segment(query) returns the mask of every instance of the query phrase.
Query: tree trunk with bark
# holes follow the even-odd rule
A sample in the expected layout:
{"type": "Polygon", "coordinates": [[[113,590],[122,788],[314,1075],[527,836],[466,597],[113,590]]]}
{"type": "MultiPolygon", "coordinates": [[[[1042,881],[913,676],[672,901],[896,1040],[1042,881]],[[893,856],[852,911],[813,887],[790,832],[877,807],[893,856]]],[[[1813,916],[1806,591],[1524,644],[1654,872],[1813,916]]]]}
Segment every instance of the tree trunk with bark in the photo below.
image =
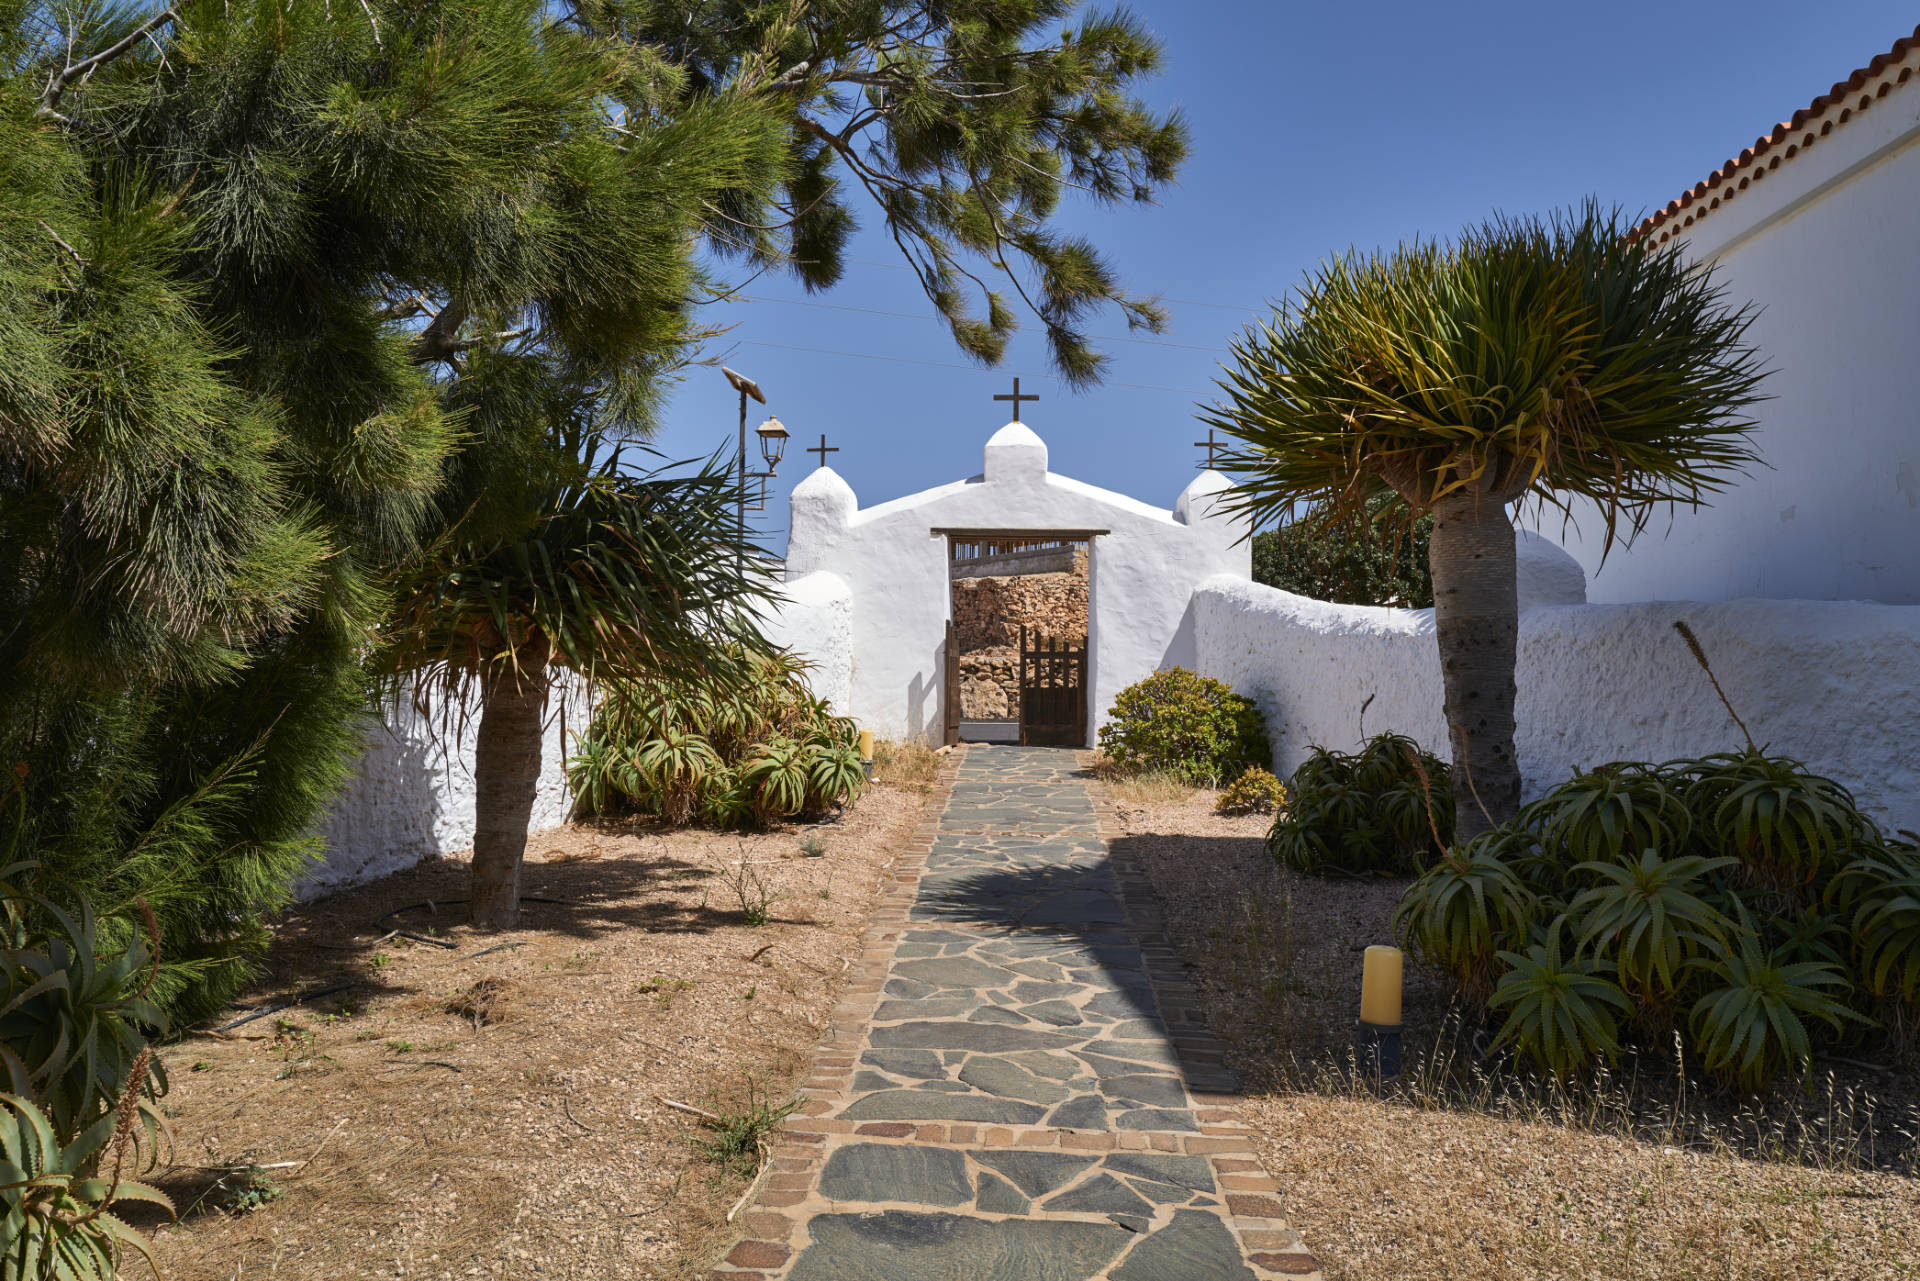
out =
{"type": "Polygon", "coordinates": [[[511,929],[518,923],[522,863],[540,769],[544,716],[549,687],[547,641],[542,635],[520,646],[515,661],[499,660],[481,672],[482,705],[475,756],[476,816],[469,922],[486,929],[511,929]]]}
{"type": "Polygon", "coordinates": [[[1436,614],[1435,623],[1444,690],[1444,707],[1452,749],[1457,842],[1511,819],[1519,807],[1521,780],[1514,749],[1517,635],[1516,537],[1504,501],[1490,483],[1459,489],[1431,503],[1434,520],[1429,549],[1436,614]]]}

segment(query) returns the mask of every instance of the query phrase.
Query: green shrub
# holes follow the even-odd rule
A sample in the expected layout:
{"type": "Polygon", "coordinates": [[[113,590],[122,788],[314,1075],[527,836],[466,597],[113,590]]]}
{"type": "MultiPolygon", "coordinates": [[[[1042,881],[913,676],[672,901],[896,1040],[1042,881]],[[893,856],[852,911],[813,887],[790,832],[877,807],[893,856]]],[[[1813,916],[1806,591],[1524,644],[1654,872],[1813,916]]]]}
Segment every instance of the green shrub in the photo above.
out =
{"type": "Polygon", "coordinates": [[[1449,767],[1404,736],[1383,733],[1370,740],[1358,754],[1346,754],[1315,747],[1288,783],[1289,808],[1268,834],[1268,851],[1284,865],[1307,874],[1335,872],[1412,875],[1428,865],[1452,838],[1453,818],[1449,767]]]}
{"type": "Polygon", "coordinates": [[[803,678],[804,663],[790,656],[750,660],[749,677],[703,688],[651,679],[608,681],[591,722],[568,765],[576,816],[631,811],[653,813],[676,827],[698,821],[722,829],[768,824],[794,816],[823,814],[857,795],[866,781],[852,721],[831,714],[826,703],[813,697],[803,678]]]}
{"type": "Polygon", "coordinates": [[[1496,1040],[1556,1076],[1578,1071],[1614,1054],[1614,1031],[1649,1049],[1668,1050],[1675,1039],[1726,1085],[1756,1091],[1785,1073],[1805,1070],[1821,1047],[1920,1025],[1920,850],[1882,836],[1843,787],[1792,760],[1751,749],[1662,764],[1617,763],[1577,775],[1427,871],[1407,890],[1394,922],[1402,942],[1444,972],[1468,1002],[1485,1002],[1502,1021],[1496,1040]]]}
{"type": "Polygon", "coordinates": [[[1611,964],[1578,950],[1569,956],[1562,951],[1562,918],[1555,918],[1542,941],[1527,948],[1524,954],[1503,950],[1498,957],[1507,968],[1488,1004],[1493,1008],[1511,1011],[1494,1044],[1496,1048],[1511,1042],[1524,1045],[1533,1059],[1554,1075],[1564,1075],[1600,1056],[1610,1060],[1619,1054],[1617,1035],[1619,1016],[1633,1007],[1621,988],[1609,978],[1611,964]]]}
{"type": "Polygon", "coordinates": [[[1286,789],[1273,774],[1259,766],[1250,765],[1232,784],[1222,791],[1216,802],[1216,812],[1233,815],[1274,813],[1286,803],[1286,789]]]}
{"type": "Polygon", "coordinates": [[[1236,777],[1252,764],[1265,768],[1271,763],[1263,717],[1256,705],[1223,683],[1176,666],[1158,671],[1122,691],[1097,734],[1100,749],[1116,767],[1131,773],[1169,772],[1194,786],[1216,787],[1222,780],[1236,777]]]}
{"type": "Polygon", "coordinates": [[[1433,518],[1429,513],[1413,517],[1398,495],[1383,494],[1369,500],[1363,513],[1333,524],[1312,516],[1255,535],[1252,541],[1252,576],[1255,581],[1313,599],[1348,604],[1424,609],[1434,606],[1429,560],[1429,548],[1433,518]]]}

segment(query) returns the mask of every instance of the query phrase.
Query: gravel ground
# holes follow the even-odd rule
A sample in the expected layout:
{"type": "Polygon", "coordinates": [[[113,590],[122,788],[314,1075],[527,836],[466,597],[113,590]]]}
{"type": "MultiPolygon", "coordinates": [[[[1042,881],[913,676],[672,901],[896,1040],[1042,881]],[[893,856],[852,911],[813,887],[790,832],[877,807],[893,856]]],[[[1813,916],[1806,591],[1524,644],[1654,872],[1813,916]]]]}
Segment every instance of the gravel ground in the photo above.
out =
{"type": "Polygon", "coordinates": [[[465,895],[465,860],[445,860],[296,909],[281,924],[260,999],[353,981],[357,988],[237,1028],[227,1037],[191,1036],[165,1049],[177,1141],[157,1180],[184,1210],[179,1224],[156,1230],[162,1275],[177,1281],[243,1281],[247,1278],[673,1278],[700,1275],[734,1236],[724,1217],[747,1184],[694,1150],[702,1125],[660,1098],[731,1115],[764,1100],[786,1101],[819,1037],[884,874],[923,806],[921,795],[884,786],[870,790],[840,821],[746,837],[613,822],[539,832],[530,842],[525,893],[568,902],[528,905],[522,930],[485,936],[458,925],[460,907],[407,913],[405,922],[456,944],[452,950],[383,935],[376,918],[395,907],[465,895]],[[228,1166],[282,1163],[260,1209],[222,1212],[242,1181],[228,1166]],[[753,927],[742,909],[770,895],[770,922],[753,927]],[[818,837],[826,853],[808,858],[800,837],[818,837]]]}
{"type": "MultiPolygon", "coordinates": [[[[1794,1111],[1810,1120],[1815,1138],[1787,1159],[1756,1159],[1752,1135],[1767,1136],[1779,1112],[1760,1117],[1728,1100],[1677,1098],[1666,1085],[1608,1088],[1589,1098],[1557,1101],[1464,1067],[1446,1088],[1416,1077],[1389,1100],[1354,1085],[1343,1068],[1358,1000],[1362,947],[1391,940],[1390,917],[1404,881],[1310,880],[1277,869],[1260,849],[1269,819],[1217,817],[1208,791],[1173,799],[1116,789],[1129,841],[1167,902],[1170,932],[1183,939],[1215,1031],[1227,1042],[1268,1167],[1281,1182],[1292,1220],[1334,1281],[1549,1281],[1561,1278],[1713,1278],[1717,1281],[1860,1281],[1920,1276],[1920,1182],[1913,1177],[1912,1145],[1920,1129],[1920,1074],[1910,1062],[1893,1075],[1841,1071],[1794,1111]],[[1902,1147],[1895,1171],[1875,1168],[1821,1135],[1873,1130],[1883,1166],[1902,1147]]],[[[1436,978],[1412,967],[1405,995],[1410,1061],[1446,1039],[1447,997],[1436,978]]]]}

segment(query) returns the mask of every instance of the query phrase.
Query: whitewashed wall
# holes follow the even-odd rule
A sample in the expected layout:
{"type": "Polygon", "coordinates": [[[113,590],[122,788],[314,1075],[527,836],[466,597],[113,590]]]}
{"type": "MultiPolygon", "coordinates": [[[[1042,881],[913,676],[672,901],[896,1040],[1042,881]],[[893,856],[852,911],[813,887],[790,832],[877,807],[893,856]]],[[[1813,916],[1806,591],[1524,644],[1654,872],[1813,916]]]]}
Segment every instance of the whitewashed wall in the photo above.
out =
{"type": "Polygon", "coordinates": [[[1642,541],[1601,561],[1604,525],[1590,513],[1564,534],[1557,515],[1543,524],[1588,570],[1594,600],[1790,598],[1920,604],[1920,344],[1920,253],[1915,252],[1914,214],[1920,207],[1920,48],[1916,48],[1742,171],[1748,176],[1721,184],[1668,224],[1692,258],[1711,263],[1730,297],[1761,308],[1748,336],[1772,366],[1752,443],[1765,463],[1702,508],[1659,518],[1642,541]]]}
{"type": "MultiPolygon", "coordinates": [[[[1619,605],[1542,605],[1523,601],[1518,653],[1517,751],[1529,800],[1578,769],[1624,758],[1663,760],[1738,747],[1743,740],[1671,624],[1683,618],[1695,630],[1731,700],[1760,742],[1846,784],[1884,827],[1920,828],[1920,607],[1805,601],[1660,602],[1619,605]]],[[[1314,744],[1350,751],[1361,741],[1359,708],[1370,694],[1364,730],[1404,732],[1444,758],[1447,748],[1432,612],[1331,605],[1240,580],[1221,578],[1204,582],[1194,597],[1200,670],[1257,699],[1268,718],[1277,772],[1288,773],[1314,744]]]]}
{"type": "Polygon", "coordinates": [[[762,623],[765,636],[776,645],[796,652],[812,664],[806,679],[816,695],[829,701],[837,714],[851,715],[853,655],[853,605],[851,588],[840,576],[819,570],[783,584],[784,598],[762,623]]]}
{"type": "MultiPolygon", "coordinates": [[[[479,715],[477,688],[463,711],[446,717],[447,704],[436,695],[424,716],[409,704],[367,721],[367,743],[352,779],[322,830],[324,858],[295,889],[302,899],[404,870],[427,858],[449,855],[471,847],[475,825],[474,753],[479,715]]],[[[531,822],[534,830],[564,823],[570,803],[565,781],[565,756],[588,722],[588,702],[582,683],[567,678],[550,702],[542,749],[542,766],[531,822]]]]}
{"type": "MultiPolygon", "coordinates": [[[[323,827],[324,859],[296,887],[303,899],[401,871],[425,859],[453,854],[471,847],[475,824],[474,754],[479,712],[477,689],[463,711],[445,716],[446,704],[436,695],[424,716],[409,703],[366,721],[366,744],[354,776],[323,827]]],[[[765,633],[775,644],[800,650],[814,665],[807,677],[815,692],[843,711],[851,703],[851,595],[845,583],[830,574],[815,574],[785,586],[785,597],[763,620],[765,633]]],[[[550,704],[542,749],[542,766],[531,822],[533,831],[565,823],[572,801],[566,785],[565,761],[590,717],[590,698],[583,681],[567,676],[550,704]]]]}
{"type": "MultiPolygon", "coordinates": [[[[851,716],[883,737],[937,737],[942,733],[942,652],[951,603],[947,541],[932,532],[940,528],[1010,531],[1106,530],[1092,541],[1089,560],[1089,740],[1121,689],[1164,665],[1193,665],[1195,655],[1189,606],[1193,585],[1213,574],[1249,575],[1251,553],[1236,522],[1213,510],[1213,497],[1228,484],[1217,472],[1201,473],[1167,510],[1051,472],[1045,443],[1028,426],[1012,422],[986,442],[983,474],[863,509],[848,484],[830,468],[819,468],[792,491],[787,570],[793,587],[827,574],[845,584],[851,596],[851,716]]],[[[815,645],[797,640],[796,647],[812,654],[815,645]]]]}

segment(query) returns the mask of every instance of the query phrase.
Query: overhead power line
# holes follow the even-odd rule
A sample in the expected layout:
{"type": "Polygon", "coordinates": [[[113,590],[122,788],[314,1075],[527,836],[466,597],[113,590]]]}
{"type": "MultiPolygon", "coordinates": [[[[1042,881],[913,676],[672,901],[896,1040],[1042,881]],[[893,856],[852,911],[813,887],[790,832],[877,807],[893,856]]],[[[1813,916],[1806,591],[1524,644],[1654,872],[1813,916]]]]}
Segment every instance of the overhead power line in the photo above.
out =
{"type": "MultiPolygon", "coordinates": [[[[938,321],[937,317],[921,313],[909,313],[841,304],[826,303],[809,300],[774,298],[759,296],[738,295],[738,301],[802,306],[894,318],[901,318],[925,321],[938,321]]],[[[1095,335],[1094,340],[1100,342],[1119,342],[1228,355],[1228,349],[1166,341],[1160,339],[1119,336],[1095,335]]]]}
{"type": "MultiPolygon", "coordinates": [[[[739,344],[780,350],[845,357],[957,370],[973,373],[982,371],[977,366],[868,353],[836,350],[744,339],[732,339],[739,344]]],[[[1208,391],[1185,388],[1103,381],[1099,385],[1103,387],[1156,391],[1198,396],[1211,395],[1208,391]]],[[[1064,381],[1058,375],[1024,375],[1035,376],[1058,382],[1064,381]]]]}
{"type": "MultiPolygon", "coordinates": [[[[1162,296],[1161,301],[1185,305],[1256,314],[1266,310],[1266,306],[1250,306],[1242,304],[1224,304],[1207,301],[1167,297],[1162,296]]],[[[845,262],[907,270],[913,270],[908,264],[881,260],[870,260],[858,258],[845,258],[845,262]]]]}

